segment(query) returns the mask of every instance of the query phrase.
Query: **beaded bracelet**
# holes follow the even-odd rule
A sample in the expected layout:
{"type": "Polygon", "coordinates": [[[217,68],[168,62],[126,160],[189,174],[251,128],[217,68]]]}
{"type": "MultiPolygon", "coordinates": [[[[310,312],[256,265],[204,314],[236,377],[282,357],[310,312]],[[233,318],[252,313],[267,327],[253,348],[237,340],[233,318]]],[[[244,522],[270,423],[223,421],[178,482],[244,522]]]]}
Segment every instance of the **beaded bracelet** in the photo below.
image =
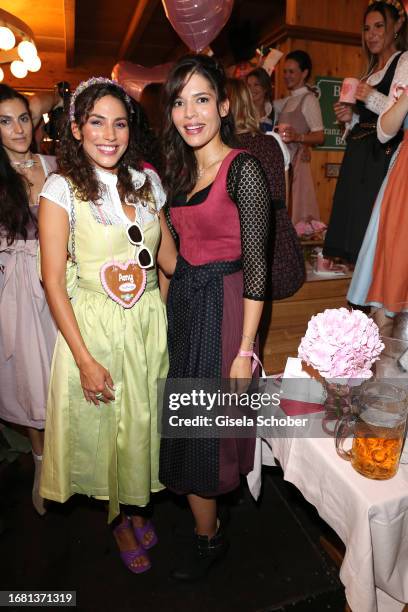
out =
{"type": "Polygon", "coordinates": [[[254,346],[255,344],[255,339],[248,336],[244,334],[242,334],[242,338],[248,340],[251,345],[254,346]]]}

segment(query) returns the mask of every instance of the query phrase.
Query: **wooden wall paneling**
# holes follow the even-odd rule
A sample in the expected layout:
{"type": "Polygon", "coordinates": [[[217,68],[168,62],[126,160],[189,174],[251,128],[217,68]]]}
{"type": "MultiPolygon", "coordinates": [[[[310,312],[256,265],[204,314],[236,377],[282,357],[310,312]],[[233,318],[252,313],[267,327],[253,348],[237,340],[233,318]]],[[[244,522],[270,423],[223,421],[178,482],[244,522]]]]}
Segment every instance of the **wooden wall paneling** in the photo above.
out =
{"type": "Polygon", "coordinates": [[[362,17],[368,4],[367,0],[326,0],[322,2],[322,0],[288,0],[288,6],[290,3],[290,10],[289,12],[291,20],[287,22],[296,25],[301,25],[310,27],[323,28],[330,30],[337,30],[347,32],[360,32],[362,17]]]}
{"type": "Polygon", "coordinates": [[[263,343],[262,359],[266,372],[270,374],[282,372],[288,356],[297,357],[298,347],[307,327],[307,324],[311,317],[327,308],[336,308],[347,305],[346,295],[350,279],[339,279],[308,282],[291,298],[273,303],[272,310],[272,317],[266,332],[266,337],[263,343]]]}
{"type": "Polygon", "coordinates": [[[295,25],[297,20],[297,6],[298,0],[287,0],[286,3],[286,24],[288,24],[295,25]]]}
{"type": "Polygon", "coordinates": [[[76,10],[76,0],[64,0],[64,14],[65,36],[65,43],[66,65],[69,69],[75,66],[75,32],[76,10]]]}
{"type": "Polygon", "coordinates": [[[312,151],[311,169],[314,180],[319,207],[321,218],[322,221],[327,224],[330,218],[334,193],[337,182],[337,178],[326,178],[326,163],[336,163],[341,164],[343,157],[343,152],[337,151],[312,151]]]}

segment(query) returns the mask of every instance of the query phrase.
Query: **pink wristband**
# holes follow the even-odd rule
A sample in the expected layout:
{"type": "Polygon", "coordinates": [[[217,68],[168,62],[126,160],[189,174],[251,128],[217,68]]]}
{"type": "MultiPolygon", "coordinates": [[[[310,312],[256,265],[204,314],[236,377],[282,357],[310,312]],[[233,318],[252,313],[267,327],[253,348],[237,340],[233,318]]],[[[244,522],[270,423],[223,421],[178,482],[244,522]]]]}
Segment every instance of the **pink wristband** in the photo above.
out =
{"type": "Polygon", "coordinates": [[[240,349],[238,353],[238,356],[243,357],[253,357],[254,353],[253,354],[253,350],[243,351],[245,350],[240,349]]]}
{"type": "Polygon", "coordinates": [[[247,357],[252,358],[252,374],[253,374],[257,366],[259,365],[261,369],[261,373],[263,378],[267,377],[266,376],[264,369],[260,360],[258,356],[251,350],[247,351],[240,349],[238,353],[238,356],[243,357],[247,357]]]}

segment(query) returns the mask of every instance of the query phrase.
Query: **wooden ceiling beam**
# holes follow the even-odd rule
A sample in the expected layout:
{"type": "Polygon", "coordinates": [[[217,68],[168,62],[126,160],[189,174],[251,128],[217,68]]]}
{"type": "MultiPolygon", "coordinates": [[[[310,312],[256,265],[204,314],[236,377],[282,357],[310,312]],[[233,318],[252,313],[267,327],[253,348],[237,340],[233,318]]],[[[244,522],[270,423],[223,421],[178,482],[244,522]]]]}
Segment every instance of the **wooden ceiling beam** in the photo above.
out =
{"type": "Polygon", "coordinates": [[[73,68],[75,65],[75,26],[76,4],[76,0],[64,0],[64,18],[65,40],[65,45],[66,67],[69,68],[73,68]]]}
{"type": "Polygon", "coordinates": [[[261,38],[260,43],[266,46],[271,45],[275,45],[283,42],[289,38],[293,39],[310,40],[337,44],[357,46],[361,46],[361,34],[352,32],[345,32],[337,30],[331,30],[323,28],[318,28],[286,24],[265,35],[261,38]]]}
{"type": "Polygon", "coordinates": [[[138,0],[127,30],[121,44],[118,56],[118,61],[130,56],[134,48],[142,36],[155,10],[159,4],[161,0],[138,0]]]}

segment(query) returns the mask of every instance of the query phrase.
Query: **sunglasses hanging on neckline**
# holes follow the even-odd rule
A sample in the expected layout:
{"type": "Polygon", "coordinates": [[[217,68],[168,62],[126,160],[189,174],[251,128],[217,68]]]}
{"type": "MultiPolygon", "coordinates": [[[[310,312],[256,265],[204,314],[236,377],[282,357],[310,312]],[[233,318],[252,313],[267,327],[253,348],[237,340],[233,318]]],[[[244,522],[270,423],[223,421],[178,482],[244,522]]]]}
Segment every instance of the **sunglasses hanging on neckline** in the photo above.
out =
{"type": "Polygon", "coordinates": [[[128,238],[130,243],[141,248],[139,248],[137,253],[136,258],[138,265],[142,268],[149,268],[153,266],[153,257],[148,247],[144,245],[144,233],[140,225],[136,222],[132,222],[127,226],[126,231],[128,238]]]}

